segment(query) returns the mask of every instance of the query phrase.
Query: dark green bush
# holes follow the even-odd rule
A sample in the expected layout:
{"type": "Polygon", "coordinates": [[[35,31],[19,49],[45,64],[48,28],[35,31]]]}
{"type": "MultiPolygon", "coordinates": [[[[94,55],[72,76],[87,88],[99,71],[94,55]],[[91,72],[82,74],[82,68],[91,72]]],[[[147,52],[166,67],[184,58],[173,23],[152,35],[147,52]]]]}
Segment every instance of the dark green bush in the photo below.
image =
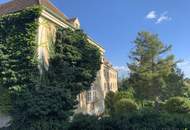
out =
{"type": "Polygon", "coordinates": [[[158,130],[164,128],[170,129],[175,128],[190,128],[190,115],[176,114],[160,113],[157,111],[148,109],[146,110],[142,110],[138,112],[134,113],[130,115],[122,115],[118,117],[116,117],[117,119],[112,118],[117,121],[114,123],[116,123],[120,130],[128,130],[145,129],[154,129],[158,130]]]}
{"type": "Polygon", "coordinates": [[[136,129],[142,130],[149,129],[158,130],[169,129],[167,130],[178,129],[182,130],[180,129],[190,128],[190,115],[180,114],[172,114],[161,112],[159,112],[153,109],[149,109],[145,108],[147,109],[142,109],[129,115],[123,114],[121,114],[109,117],[103,117],[99,119],[97,117],[93,116],[85,115],[81,115],[75,116],[75,117],[69,127],[69,130],[138,130],[136,129]]]}
{"type": "Polygon", "coordinates": [[[190,100],[188,98],[180,97],[173,97],[171,98],[166,102],[165,107],[166,110],[171,113],[190,113],[190,100]]]}
{"type": "Polygon", "coordinates": [[[120,127],[121,126],[117,125],[117,120],[118,122],[117,118],[105,117],[101,119],[100,119],[98,124],[98,128],[100,128],[97,130],[119,130],[120,127]]]}
{"type": "Polygon", "coordinates": [[[68,128],[68,130],[99,130],[98,119],[98,117],[94,116],[79,114],[80,115],[75,115],[73,119],[68,128]]]}

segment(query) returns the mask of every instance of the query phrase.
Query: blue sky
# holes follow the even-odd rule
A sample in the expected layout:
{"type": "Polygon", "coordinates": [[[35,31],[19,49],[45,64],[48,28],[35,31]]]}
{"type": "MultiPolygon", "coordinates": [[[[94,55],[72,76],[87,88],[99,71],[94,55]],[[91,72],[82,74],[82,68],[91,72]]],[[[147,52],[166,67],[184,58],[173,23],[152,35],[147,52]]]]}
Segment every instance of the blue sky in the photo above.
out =
{"type": "MultiPolygon", "coordinates": [[[[106,56],[112,64],[116,67],[121,69],[121,71],[127,71],[126,64],[129,61],[128,56],[130,51],[132,47],[132,43],[136,36],[138,31],[149,31],[158,34],[160,38],[164,43],[173,45],[172,53],[176,55],[176,59],[184,60],[184,62],[179,65],[183,70],[185,72],[186,76],[190,77],[190,12],[190,0],[51,0],[65,15],[69,17],[73,17],[77,16],[81,23],[82,29],[103,46],[106,50],[106,56]]],[[[9,0],[0,0],[0,3],[4,2],[9,0]]]]}

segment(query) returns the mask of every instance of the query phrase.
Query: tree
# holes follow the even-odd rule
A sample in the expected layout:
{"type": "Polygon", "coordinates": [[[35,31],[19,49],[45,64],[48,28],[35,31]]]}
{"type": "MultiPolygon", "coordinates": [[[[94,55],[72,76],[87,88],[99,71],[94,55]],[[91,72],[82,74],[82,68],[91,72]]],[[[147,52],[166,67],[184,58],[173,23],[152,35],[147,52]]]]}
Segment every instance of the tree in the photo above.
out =
{"type": "Polygon", "coordinates": [[[171,46],[166,46],[159,40],[158,36],[148,32],[140,32],[134,42],[135,48],[131,53],[130,58],[132,62],[127,64],[130,70],[130,72],[129,85],[133,87],[137,98],[142,100],[146,99],[151,100],[155,100],[160,97],[162,93],[162,89],[167,86],[164,80],[165,76],[166,77],[170,74],[175,63],[174,60],[174,55],[170,55],[167,53],[171,50],[171,46]]]}
{"type": "Polygon", "coordinates": [[[129,82],[128,78],[122,78],[124,79],[120,79],[118,82],[119,90],[124,91],[128,89],[130,87],[128,82],[129,82]]]}

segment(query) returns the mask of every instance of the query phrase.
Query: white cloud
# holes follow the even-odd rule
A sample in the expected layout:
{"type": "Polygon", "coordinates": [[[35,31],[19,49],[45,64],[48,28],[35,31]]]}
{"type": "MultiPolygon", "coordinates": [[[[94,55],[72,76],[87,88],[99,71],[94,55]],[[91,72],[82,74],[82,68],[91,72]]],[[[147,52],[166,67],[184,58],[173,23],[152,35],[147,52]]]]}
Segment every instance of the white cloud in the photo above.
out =
{"type": "Polygon", "coordinates": [[[115,66],[114,68],[119,71],[122,71],[129,72],[129,70],[127,66],[115,66]]]}
{"type": "Polygon", "coordinates": [[[150,11],[146,16],[147,19],[156,19],[157,18],[156,11],[150,11]]]}
{"type": "Polygon", "coordinates": [[[128,76],[130,71],[128,67],[126,66],[115,66],[114,68],[117,70],[120,78],[123,78],[128,76]]]}
{"type": "Polygon", "coordinates": [[[162,13],[160,17],[157,19],[156,24],[158,24],[164,21],[170,21],[172,18],[167,15],[168,13],[169,12],[166,12],[162,13]]]}
{"type": "Polygon", "coordinates": [[[156,23],[154,24],[159,24],[165,21],[169,21],[173,19],[172,18],[168,16],[168,12],[166,11],[159,15],[158,15],[156,11],[152,10],[154,11],[150,11],[146,16],[146,19],[151,20],[152,20],[156,23]]]}
{"type": "Polygon", "coordinates": [[[178,66],[181,70],[182,68],[183,73],[184,71],[185,77],[186,77],[190,78],[190,60],[185,60],[185,61],[178,64],[178,66]]]}

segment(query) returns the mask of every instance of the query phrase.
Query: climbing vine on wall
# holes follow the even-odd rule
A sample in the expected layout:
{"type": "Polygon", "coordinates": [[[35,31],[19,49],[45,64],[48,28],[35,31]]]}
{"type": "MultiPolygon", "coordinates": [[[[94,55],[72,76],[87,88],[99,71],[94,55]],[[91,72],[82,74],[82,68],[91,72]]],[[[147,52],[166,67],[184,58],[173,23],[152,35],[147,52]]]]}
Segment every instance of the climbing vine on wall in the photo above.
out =
{"type": "Polygon", "coordinates": [[[36,34],[38,25],[37,20],[37,19],[40,15],[41,8],[39,7],[35,7],[33,8],[29,8],[20,12],[3,16],[0,17],[0,71],[0,85],[1,89],[7,89],[11,91],[11,92],[16,91],[19,93],[23,88],[28,87],[28,84],[32,85],[34,82],[32,80],[32,76],[37,75],[38,71],[36,66],[37,62],[35,56],[37,46],[36,43],[36,34]]]}
{"type": "Polygon", "coordinates": [[[40,17],[41,7],[33,7],[13,14],[2,16],[0,18],[0,88],[7,93],[8,103],[0,103],[0,105],[3,104],[13,119],[11,123],[10,129],[19,130],[28,130],[32,129],[39,130],[61,130],[65,127],[65,123],[73,113],[74,110],[77,103],[76,96],[82,91],[89,89],[92,83],[95,79],[101,63],[99,49],[88,42],[87,37],[81,30],[76,30],[57,28],[56,38],[53,49],[54,55],[49,58],[49,69],[40,74],[38,67],[37,52],[38,45],[37,44],[37,40],[38,18],[40,17]]]}

